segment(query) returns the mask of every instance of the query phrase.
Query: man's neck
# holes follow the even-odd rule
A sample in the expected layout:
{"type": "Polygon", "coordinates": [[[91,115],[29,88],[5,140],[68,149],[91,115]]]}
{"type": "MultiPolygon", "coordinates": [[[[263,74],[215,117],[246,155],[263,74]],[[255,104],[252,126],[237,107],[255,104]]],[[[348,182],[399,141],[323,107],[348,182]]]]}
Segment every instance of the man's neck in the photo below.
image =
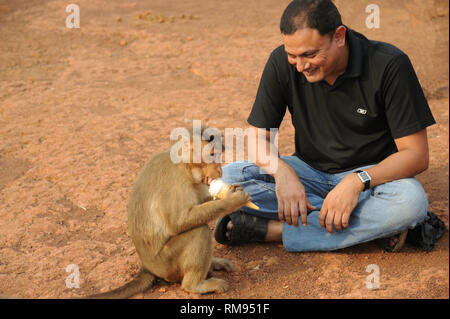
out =
{"type": "Polygon", "coordinates": [[[334,85],[334,84],[339,76],[345,73],[346,70],[349,63],[349,48],[348,39],[344,40],[346,41],[345,45],[342,49],[342,54],[341,52],[340,57],[336,64],[336,67],[334,71],[324,79],[330,86],[334,85]]]}

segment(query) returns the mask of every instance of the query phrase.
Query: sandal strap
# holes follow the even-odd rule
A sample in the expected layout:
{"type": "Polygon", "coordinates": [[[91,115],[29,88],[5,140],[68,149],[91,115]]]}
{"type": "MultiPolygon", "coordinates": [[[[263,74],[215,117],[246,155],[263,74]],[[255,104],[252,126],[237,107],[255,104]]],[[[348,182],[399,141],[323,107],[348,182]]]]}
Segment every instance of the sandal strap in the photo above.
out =
{"type": "Polygon", "coordinates": [[[263,242],[266,236],[268,227],[268,220],[260,217],[252,216],[240,211],[231,214],[230,217],[233,227],[231,232],[230,245],[234,245],[247,243],[252,242],[263,242]]]}
{"type": "Polygon", "coordinates": [[[378,239],[377,241],[378,243],[381,247],[383,249],[387,252],[396,252],[400,251],[404,244],[408,233],[408,229],[407,229],[396,235],[393,235],[397,237],[397,242],[393,245],[391,245],[391,239],[393,236],[385,238],[378,239]]]}

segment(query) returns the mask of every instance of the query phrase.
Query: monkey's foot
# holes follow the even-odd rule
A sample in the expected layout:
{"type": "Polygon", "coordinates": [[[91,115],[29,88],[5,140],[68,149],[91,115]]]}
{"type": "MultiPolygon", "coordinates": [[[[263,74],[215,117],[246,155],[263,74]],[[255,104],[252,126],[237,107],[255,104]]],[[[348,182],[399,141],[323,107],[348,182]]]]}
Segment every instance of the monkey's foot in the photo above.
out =
{"type": "Polygon", "coordinates": [[[193,283],[186,279],[186,276],[182,283],[182,288],[190,292],[201,293],[201,294],[213,292],[219,293],[223,293],[228,291],[229,287],[228,283],[224,280],[217,278],[213,277],[202,281],[198,283],[193,283]]]}
{"type": "Polygon", "coordinates": [[[267,234],[269,220],[259,217],[249,215],[241,211],[237,211],[233,213],[222,217],[217,222],[214,234],[216,241],[222,244],[229,245],[237,245],[252,242],[264,242],[267,234]],[[225,234],[228,232],[227,225],[231,220],[233,226],[229,237],[225,234]]]}
{"type": "Polygon", "coordinates": [[[213,257],[211,263],[210,272],[213,270],[226,270],[224,271],[230,272],[234,270],[234,267],[230,261],[226,259],[221,258],[217,258],[213,257]]]}

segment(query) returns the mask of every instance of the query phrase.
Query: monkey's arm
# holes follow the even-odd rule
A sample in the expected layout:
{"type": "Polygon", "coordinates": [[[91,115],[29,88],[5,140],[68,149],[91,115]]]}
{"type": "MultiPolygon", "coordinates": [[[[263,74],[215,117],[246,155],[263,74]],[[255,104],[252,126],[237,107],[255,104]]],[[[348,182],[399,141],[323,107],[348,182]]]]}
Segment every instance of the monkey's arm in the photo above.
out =
{"type": "Polygon", "coordinates": [[[219,200],[210,201],[197,205],[193,206],[183,211],[175,218],[165,219],[167,229],[172,236],[178,234],[205,224],[214,219],[235,211],[251,199],[249,194],[241,191],[234,193],[229,197],[219,200]]]}

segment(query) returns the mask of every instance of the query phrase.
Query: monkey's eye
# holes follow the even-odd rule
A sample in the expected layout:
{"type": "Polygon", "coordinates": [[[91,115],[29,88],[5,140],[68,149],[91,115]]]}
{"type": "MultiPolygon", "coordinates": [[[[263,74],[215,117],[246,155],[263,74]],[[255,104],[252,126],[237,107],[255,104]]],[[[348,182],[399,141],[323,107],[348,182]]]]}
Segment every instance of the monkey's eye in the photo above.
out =
{"type": "Polygon", "coordinates": [[[212,162],[214,162],[218,163],[220,161],[221,157],[221,152],[211,152],[209,157],[212,162]]]}

